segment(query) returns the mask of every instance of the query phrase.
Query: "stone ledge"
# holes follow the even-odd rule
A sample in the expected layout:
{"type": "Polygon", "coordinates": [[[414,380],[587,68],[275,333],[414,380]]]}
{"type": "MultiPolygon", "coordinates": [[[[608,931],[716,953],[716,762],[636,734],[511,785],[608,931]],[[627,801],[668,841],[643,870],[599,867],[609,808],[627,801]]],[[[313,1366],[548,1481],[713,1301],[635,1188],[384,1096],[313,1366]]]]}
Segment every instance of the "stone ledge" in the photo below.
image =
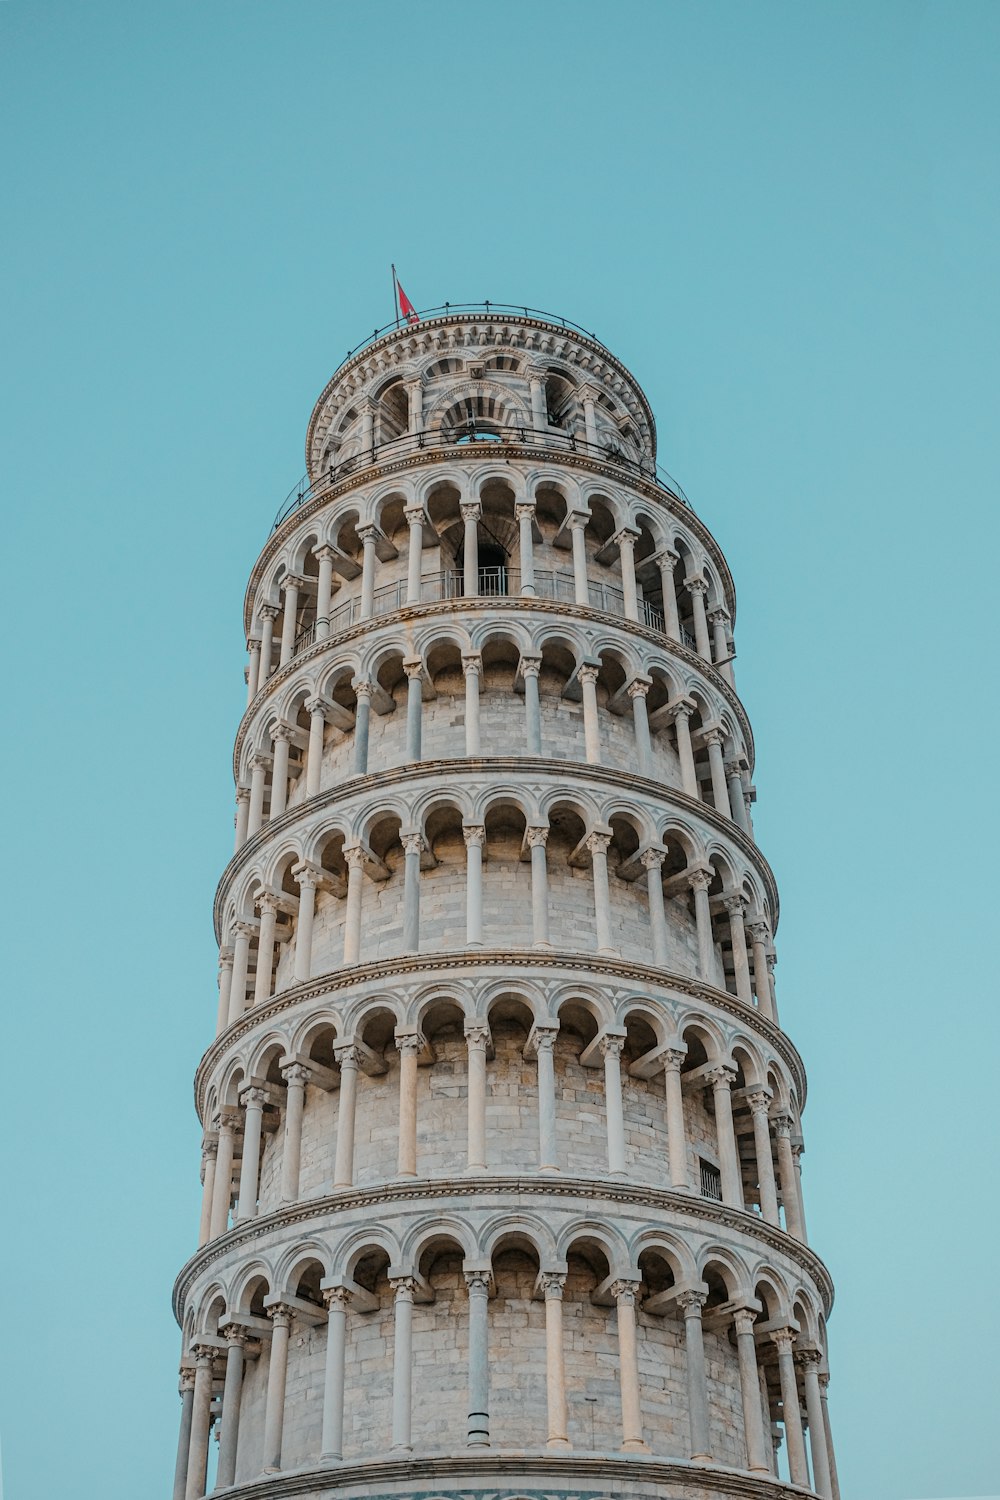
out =
{"type": "Polygon", "coordinates": [[[834,1292],[831,1275],[814,1249],[752,1214],[697,1195],[680,1193],[619,1179],[540,1173],[536,1176],[487,1174],[387,1182],[309,1199],[282,1210],[263,1215],[232,1228],[197,1251],[180,1271],[173,1289],[173,1311],[180,1326],[182,1300],[190,1283],[210,1265],[275,1230],[290,1225],[312,1223],[319,1218],[354,1210],[384,1208],[391,1203],[407,1204],[452,1198],[488,1198],[487,1207],[495,1212],[498,1196],[508,1200],[513,1211],[524,1198],[567,1198],[592,1204],[596,1201],[637,1206],[685,1216],[742,1234],[807,1268],[821,1294],[827,1319],[832,1311],[834,1292]]]}

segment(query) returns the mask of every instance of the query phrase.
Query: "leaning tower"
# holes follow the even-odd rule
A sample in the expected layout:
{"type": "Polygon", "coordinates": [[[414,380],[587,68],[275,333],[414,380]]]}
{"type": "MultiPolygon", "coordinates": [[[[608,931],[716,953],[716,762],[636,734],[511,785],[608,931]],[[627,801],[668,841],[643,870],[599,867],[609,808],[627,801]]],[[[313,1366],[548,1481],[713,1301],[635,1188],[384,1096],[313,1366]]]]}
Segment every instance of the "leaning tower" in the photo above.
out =
{"type": "Polygon", "coordinates": [[[317,402],[307,432],[308,475],[283,508],[251,575],[245,601],[248,700],[235,743],[236,845],[215,897],[220,973],[217,1031],[197,1070],[194,1099],[204,1132],[200,1238],[174,1289],[182,1346],[176,1500],[217,1492],[346,1500],[597,1500],[602,1497],[838,1497],[826,1397],[830,1275],[807,1241],[800,1169],[804,1066],[779,1021],[773,977],[778,890],[752,830],[753,734],[734,682],[734,586],[721,551],[676,484],[657,468],[654,417],[636,380],[600,341],[560,318],[489,304],[431,311],[415,324],[379,331],[342,363],[317,402]]]}

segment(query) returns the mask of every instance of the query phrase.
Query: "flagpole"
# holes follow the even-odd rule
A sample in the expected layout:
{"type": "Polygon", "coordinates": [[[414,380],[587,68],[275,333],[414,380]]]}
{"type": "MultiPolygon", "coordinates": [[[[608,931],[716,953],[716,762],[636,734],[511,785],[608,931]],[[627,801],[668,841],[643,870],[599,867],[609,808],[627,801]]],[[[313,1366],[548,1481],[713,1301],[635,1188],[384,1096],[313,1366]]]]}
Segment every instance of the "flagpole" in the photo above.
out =
{"type": "Polygon", "coordinates": [[[394,263],[391,265],[392,272],[394,299],[394,307],[395,325],[398,330],[399,325],[399,309],[398,286],[394,263]]]}

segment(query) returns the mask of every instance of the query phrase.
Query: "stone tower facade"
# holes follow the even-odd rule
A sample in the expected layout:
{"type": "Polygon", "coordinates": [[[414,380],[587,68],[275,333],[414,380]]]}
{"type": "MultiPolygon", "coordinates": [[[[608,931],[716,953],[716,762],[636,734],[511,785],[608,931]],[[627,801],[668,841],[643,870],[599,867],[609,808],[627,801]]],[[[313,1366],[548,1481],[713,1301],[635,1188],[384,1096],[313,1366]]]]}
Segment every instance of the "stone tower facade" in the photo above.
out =
{"type": "Polygon", "coordinates": [[[720,549],[676,486],[658,475],[654,418],[637,381],[597,339],[555,318],[488,306],[441,312],[376,336],[343,363],[318,400],[307,431],[308,476],[276,522],[247,587],[248,701],[235,743],[236,847],[215,899],[221,975],[217,1032],[196,1073],[196,1105],[205,1130],[200,1245],[177,1279],[182,1411],[174,1500],[232,1488],[238,1495],[479,1500],[629,1497],[838,1496],[826,1400],[830,1275],[807,1243],[800,1174],[804,1065],[778,1021],[773,974],[777,887],[751,828],[753,734],[733,681],[734,586],[720,549]]]}

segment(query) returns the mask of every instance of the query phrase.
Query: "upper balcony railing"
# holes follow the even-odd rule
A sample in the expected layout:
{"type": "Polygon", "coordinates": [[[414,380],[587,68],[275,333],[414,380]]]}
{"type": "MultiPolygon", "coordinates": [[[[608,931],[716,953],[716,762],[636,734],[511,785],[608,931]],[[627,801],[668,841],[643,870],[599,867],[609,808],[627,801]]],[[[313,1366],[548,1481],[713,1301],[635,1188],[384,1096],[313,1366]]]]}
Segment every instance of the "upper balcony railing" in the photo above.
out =
{"type": "Polygon", "coordinates": [[[471,419],[467,424],[444,432],[439,430],[405,434],[371,446],[330,466],[313,482],[306,474],[288,495],[277,513],[272,530],[276,530],[287,517],[349,475],[424,450],[439,451],[452,448],[460,455],[472,448],[487,451],[491,445],[496,447],[515,446],[579,453],[620,467],[626,475],[639,477],[655,485],[688,509],[692,508],[680,485],[660,466],[648,459],[634,460],[614,441],[594,443],[575,433],[554,427],[537,429],[527,424],[513,426],[471,419]]]}
{"type": "Polygon", "coordinates": [[[420,310],[416,324],[409,324],[400,317],[374,330],[356,346],[349,350],[336,368],[340,369],[364,349],[388,334],[407,328],[412,332],[422,324],[435,319],[481,313],[490,316],[522,316],[529,319],[537,319],[561,327],[567,331],[580,334],[603,349],[617,364],[617,358],[597,336],[572,320],[531,307],[497,302],[485,301],[476,303],[445,303],[438,306],[420,310]]]}
{"type": "MultiPolygon", "coordinates": [[[[520,591],[520,569],[503,566],[478,569],[478,596],[491,598],[514,597],[530,602],[520,591]]],[[[421,580],[421,603],[426,604],[464,598],[464,582],[461,570],[449,569],[424,576],[421,580]]],[[[575,576],[570,571],[535,568],[534,573],[535,598],[575,603],[575,576]]],[[[375,590],[371,618],[378,618],[407,607],[407,581],[402,579],[375,590]]],[[[591,608],[625,617],[624,591],[614,585],[592,580],[588,583],[591,608]]],[[[334,636],[361,622],[361,598],[357,595],[330,613],[328,636],[334,636]]],[[[638,605],[640,623],[663,634],[665,629],[664,614],[644,599],[638,605]]],[[[317,640],[314,623],[300,632],[295,642],[296,655],[310,646],[317,640]]],[[[682,627],[682,642],[695,650],[695,639],[682,627]]]]}

